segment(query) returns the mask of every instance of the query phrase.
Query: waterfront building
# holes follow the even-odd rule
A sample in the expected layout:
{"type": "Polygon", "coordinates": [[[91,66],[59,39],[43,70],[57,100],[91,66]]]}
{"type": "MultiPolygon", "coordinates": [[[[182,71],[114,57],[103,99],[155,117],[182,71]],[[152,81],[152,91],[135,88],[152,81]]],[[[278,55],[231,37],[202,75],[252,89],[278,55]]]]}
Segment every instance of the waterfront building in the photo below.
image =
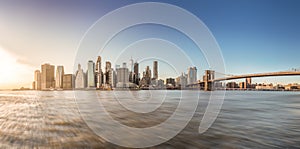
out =
{"type": "Polygon", "coordinates": [[[289,85],[285,85],[284,88],[286,90],[296,90],[300,89],[298,84],[287,84],[289,85]]]}
{"type": "Polygon", "coordinates": [[[134,64],[133,80],[133,83],[136,83],[134,84],[139,85],[139,80],[140,82],[139,75],[139,65],[136,61],[134,64]]]}
{"type": "Polygon", "coordinates": [[[117,83],[117,76],[116,71],[112,69],[112,88],[115,88],[117,83]]]}
{"type": "Polygon", "coordinates": [[[62,66],[57,66],[56,73],[55,81],[55,85],[57,89],[62,89],[63,87],[63,81],[64,71],[64,67],[62,66]]]}
{"type": "Polygon", "coordinates": [[[63,77],[63,85],[62,85],[64,90],[69,90],[73,89],[74,81],[74,75],[72,74],[64,74],[63,77]]]}
{"type": "Polygon", "coordinates": [[[95,86],[95,71],[94,71],[95,69],[95,65],[93,61],[91,60],[89,61],[88,62],[87,77],[87,87],[90,88],[94,88],[95,86]]]}
{"type": "Polygon", "coordinates": [[[78,69],[75,75],[75,88],[77,89],[81,89],[85,88],[86,81],[85,77],[86,78],[82,68],[81,69],[81,65],[79,63],[78,65],[78,69]]]}
{"type": "Polygon", "coordinates": [[[126,63],[123,63],[123,67],[122,68],[118,68],[116,69],[117,73],[117,82],[116,87],[119,88],[124,88],[129,87],[129,71],[127,67],[126,68],[126,63]]]}
{"type": "Polygon", "coordinates": [[[164,88],[164,80],[160,79],[157,81],[157,88],[164,88]]]}
{"type": "Polygon", "coordinates": [[[159,62],[155,61],[153,63],[153,77],[154,79],[158,79],[158,63],[159,62]]]}
{"type": "Polygon", "coordinates": [[[176,83],[175,85],[175,79],[173,78],[167,78],[166,81],[166,85],[170,87],[175,87],[176,83]]]}
{"type": "Polygon", "coordinates": [[[105,76],[104,81],[105,79],[105,84],[106,84],[111,87],[113,82],[113,71],[111,66],[111,62],[107,61],[106,63],[105,70],[105,76]]]}
{"type": "Polygon", "coordinates": [[[102,86],[103,78],[103,76],[101,66],[101,56],[98,56],[96,63],[96,69],[95,67],[96,77],[96,87],[99,88],[102,86]]]}
{"type": "Polygon", "coordinates": [[[42,66],[41,64],[41,90],[45,90],[52,89],[55,87],[54,72],[55,67],[54,66],[54,65],[47,64],[43,64],[42,66]]]}
{"type": "Polygon", "coordinates": [[[34,89],[37,90],[41,90],[41,74],[40,70],[36,70],[34,73],[34,80],[35,84],[34,82],[35,86],[34,89]]]}
{"type": "Polygon", "coordinates": [[[130,69],[129,67],[129,72],[133,72],[134,70],[133,71],[134,67],[133,69],[134,65],[134,62],[131,56],[131,59],[129,61],[129,65],[130,69]]]}
{"type": "Polygon", "coordinates": [[[251,78],[246,78],[246,81],[244,87],[245,89],[250,88],[251,88],[252,81],[251,78]]]}
{"type": "Polygon", "coordinates": [[[187,78],[188,78],[187,74],[183,73],[182,72],[181,76],[177,77],[176,80],[176,86],[180,88],[185,88],[187,85],[187,78]]]}
{"type": "Polygon", "coordinates": [[[273,90],[274,88],[274,87],[272,83],[270,84],[258,84],[255,89],[260,90],[273,90]]]}
{"type": "Polygon", "coordinates": [[[192,84],[197,82],[197,68],[195,67],[189,67],[188,69],[188,73],[187,84],[192,84]]]}
{"type": "Polygon", "coordinates": [[[149,86],[151,82],[151,71],[149,66],[148,65],[143,73],[143,77],[139,82],[139,86],[144,87],[149,87],[149,86]]]}
{"type": "Polygon", "coordinates": [[[246,89],[246,82],[240,82],[239,84],[239,88],[242,89],[246,89]]]}
{"type": "Polygon", "coordinates": [[[35,81],[33,81],[32,84],[32,90],[36,90],[35,87],[35,81]]]}
{"type": "Polygon", "coordinates": [[[235,82],[229,82],[226,84],[226,88],[233,89],[234,88],[238,88],[238,84],[235,82]]]}
{"type": "Polygon", "coordinates": [[[151,78],[151,70],[149,66],[146,67],[145,76],[147,78],[151,78]]]}

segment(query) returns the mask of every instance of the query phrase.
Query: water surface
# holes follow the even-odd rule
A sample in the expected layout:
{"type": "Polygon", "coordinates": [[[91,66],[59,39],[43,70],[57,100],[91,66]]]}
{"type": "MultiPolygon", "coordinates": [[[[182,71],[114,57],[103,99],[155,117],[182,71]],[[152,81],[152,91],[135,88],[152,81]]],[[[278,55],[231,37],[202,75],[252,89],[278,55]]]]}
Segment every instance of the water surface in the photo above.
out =
{"type": "MultiPolygon", "coordinates": [[[[209,92],[200,92],[200,97],[198,106],[193,118],[188,124],[182,132],[172,139],[156,147],[161,148],[252,148],[300,148],[300,92],[277,92],[231,91],[226,93],[225,99],[221,110],[216,121],[209,130],[202,134],[198,133],[199,124],[207,105],[209,92]]],[[[29,91],[0,91],[0,148],[32,148],[36,147],[43,148],[120,148],[119,146],[111,144],[95,134],[83,120],[79,113],[73,91],[47,91],[43,92],[29,91]]],[[[137,99],[143,101],[153,94],[163,97],[166,95],[168,98],[162,102],[164,103],[154,111],[147,113],[138,113],[128,110],[112,100],[112,96],[113,92],[107,91],[75,91],[88,98],[103,101],[106,109],[114,119],[125,125],[132,127],[143,128],[154,126],[164,122],[176,109],[180,100],[181,91],[161,91],[135,91],[130,95],[137,99]]],[[[119,91],[117,95],[119,99],[134,105],[135,102],[127,98],[126,92],[119,91]]],[[[87,108],[94,106],[88,101],[82,104],[87,108]]],[[[160,101],[149,101],[149,106],[160,101]]],[[[194,91],[182,91],[188,93],[194,91]]],[[[175,128],[177,124],[173,124],[175,128]]]]}

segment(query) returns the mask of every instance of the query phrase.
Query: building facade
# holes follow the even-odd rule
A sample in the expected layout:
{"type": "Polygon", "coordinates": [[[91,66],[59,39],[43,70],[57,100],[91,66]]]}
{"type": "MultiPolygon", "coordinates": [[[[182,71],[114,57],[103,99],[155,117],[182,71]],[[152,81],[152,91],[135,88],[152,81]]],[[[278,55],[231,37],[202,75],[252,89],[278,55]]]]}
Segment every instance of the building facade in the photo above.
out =
{"type": "Polygon", "coordinates": [[[136,83],[134,84],[139,85],[139,80],[140,82],[139,75],[139,65],[136,61],[134,64],[133,80],[133,83],[136,83]]]}
{"type": "Polygon", "coordinates": [[[41,90],[41,74],[40,70],[36,70],[34,73],[34,85],[35,85],[34,89],[37,90],[41,90]]]}
{"type": "Polygon", "coordinates": [[[81,65],[79,63],[78,65],[78,69],[75,75],[75,88],[77,89],[81,89],[85,88],[86,81],[85,77],[86,78],[82,68],[81,69],[81,65]]]}
{"type": "Polygon", "coordinates": [[[52,65],[48,64],[44,64],[42,65],[41,66],[41,90],[46,90],[55,88],[54,72],[55,67],[52,65]]]}
{"type": "Polygon", "coordinates": [[[87,77],[87,86],[88,88],[92,88],[96,87],[95,84],[95,63],[91,60],[89,61],[88,62],[87,77]]]}
{"type": "Polygon", "coordinates": [[[176,78],[176,86],[180,88],[185,88],[187,85],[187,77],[188,79],[187,74],[182,73],[182,75],[176,78]]]}
{"type": "Polygon", "coordinates": [[[187,82],[188,84],[192,84],[197,82],[197,68],[195,67],[189,67],[188,70],[188,75],[187,82]]]}
{"type": "Polygon", "coordinates": [[[57,66],[56,70],[55,85],[56,87],[54,88],[61,89],[63,88],[63,83],[64,71],[64,67],[62,66],[57,66]]]}
{"type": "Polygon", "coordinates": [[[153,63],[153,77],[154,79],[158,79],[158,63],[159,62],[155,61],[153,63]]]}
{"type": "Polygon", "coordinates": [[[63,77],[63,89],[65,90],[69,90],[73,89],[74,83],[74,78],[73,74],[64,74],[63,77]]]}
{"type": "Polygon", "coordinates": [[[116,87],[119,88],[124,88],[129,87],[129,71],[127,67],[126,68],[126,63],[123,63],[123,67],[122,68],[118,68],[116,69],[117,73],[117,82],[116,87]]]}
{"type": "Polygon", "coordinates": [[[102,86],[103,79],[103,75],[101,65],[101,56],[98,56],[96,64],[95,73],[96,71],[96,87],[99,88],[102,86]]]}
{"type": "Polygon", "coordinates": [[[176,83],[175,85],[175,79],[173,78],[167,78],[166,81],[166,85],[169,86],[175,87],[176,83]]]}

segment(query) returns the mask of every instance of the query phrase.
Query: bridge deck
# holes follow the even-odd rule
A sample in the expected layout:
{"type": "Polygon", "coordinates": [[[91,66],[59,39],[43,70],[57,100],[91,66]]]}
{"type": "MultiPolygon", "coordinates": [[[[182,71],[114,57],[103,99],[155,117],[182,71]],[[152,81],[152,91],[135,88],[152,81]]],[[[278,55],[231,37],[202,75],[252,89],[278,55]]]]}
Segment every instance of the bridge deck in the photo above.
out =
{"type": "Polygon", "coordinates": [[[278,76],[289,76],[300,75],[300,72],[298,71],[287,71],[285,72],[279,72],[263,73],[254,74],[240,75],[232,76],[228,77],[215,79],[214,81],[218,81],[231,80],[238,79],[247,78],[262,77],[278,76]]]}

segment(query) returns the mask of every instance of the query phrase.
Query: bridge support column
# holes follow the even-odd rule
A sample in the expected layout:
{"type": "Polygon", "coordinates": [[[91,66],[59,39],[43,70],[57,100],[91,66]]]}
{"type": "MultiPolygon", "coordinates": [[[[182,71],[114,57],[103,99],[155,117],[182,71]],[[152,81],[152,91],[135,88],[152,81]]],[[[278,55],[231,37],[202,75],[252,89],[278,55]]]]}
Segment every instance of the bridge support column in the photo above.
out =
{"type": "Polygon", "coordinates": [[[207,91],[213,91],[214,89],[214,85],[215,71],[211,70],[207,70],[206,69],[205,74],[203,78],[204,84],[204,90],[207,91]]]}

